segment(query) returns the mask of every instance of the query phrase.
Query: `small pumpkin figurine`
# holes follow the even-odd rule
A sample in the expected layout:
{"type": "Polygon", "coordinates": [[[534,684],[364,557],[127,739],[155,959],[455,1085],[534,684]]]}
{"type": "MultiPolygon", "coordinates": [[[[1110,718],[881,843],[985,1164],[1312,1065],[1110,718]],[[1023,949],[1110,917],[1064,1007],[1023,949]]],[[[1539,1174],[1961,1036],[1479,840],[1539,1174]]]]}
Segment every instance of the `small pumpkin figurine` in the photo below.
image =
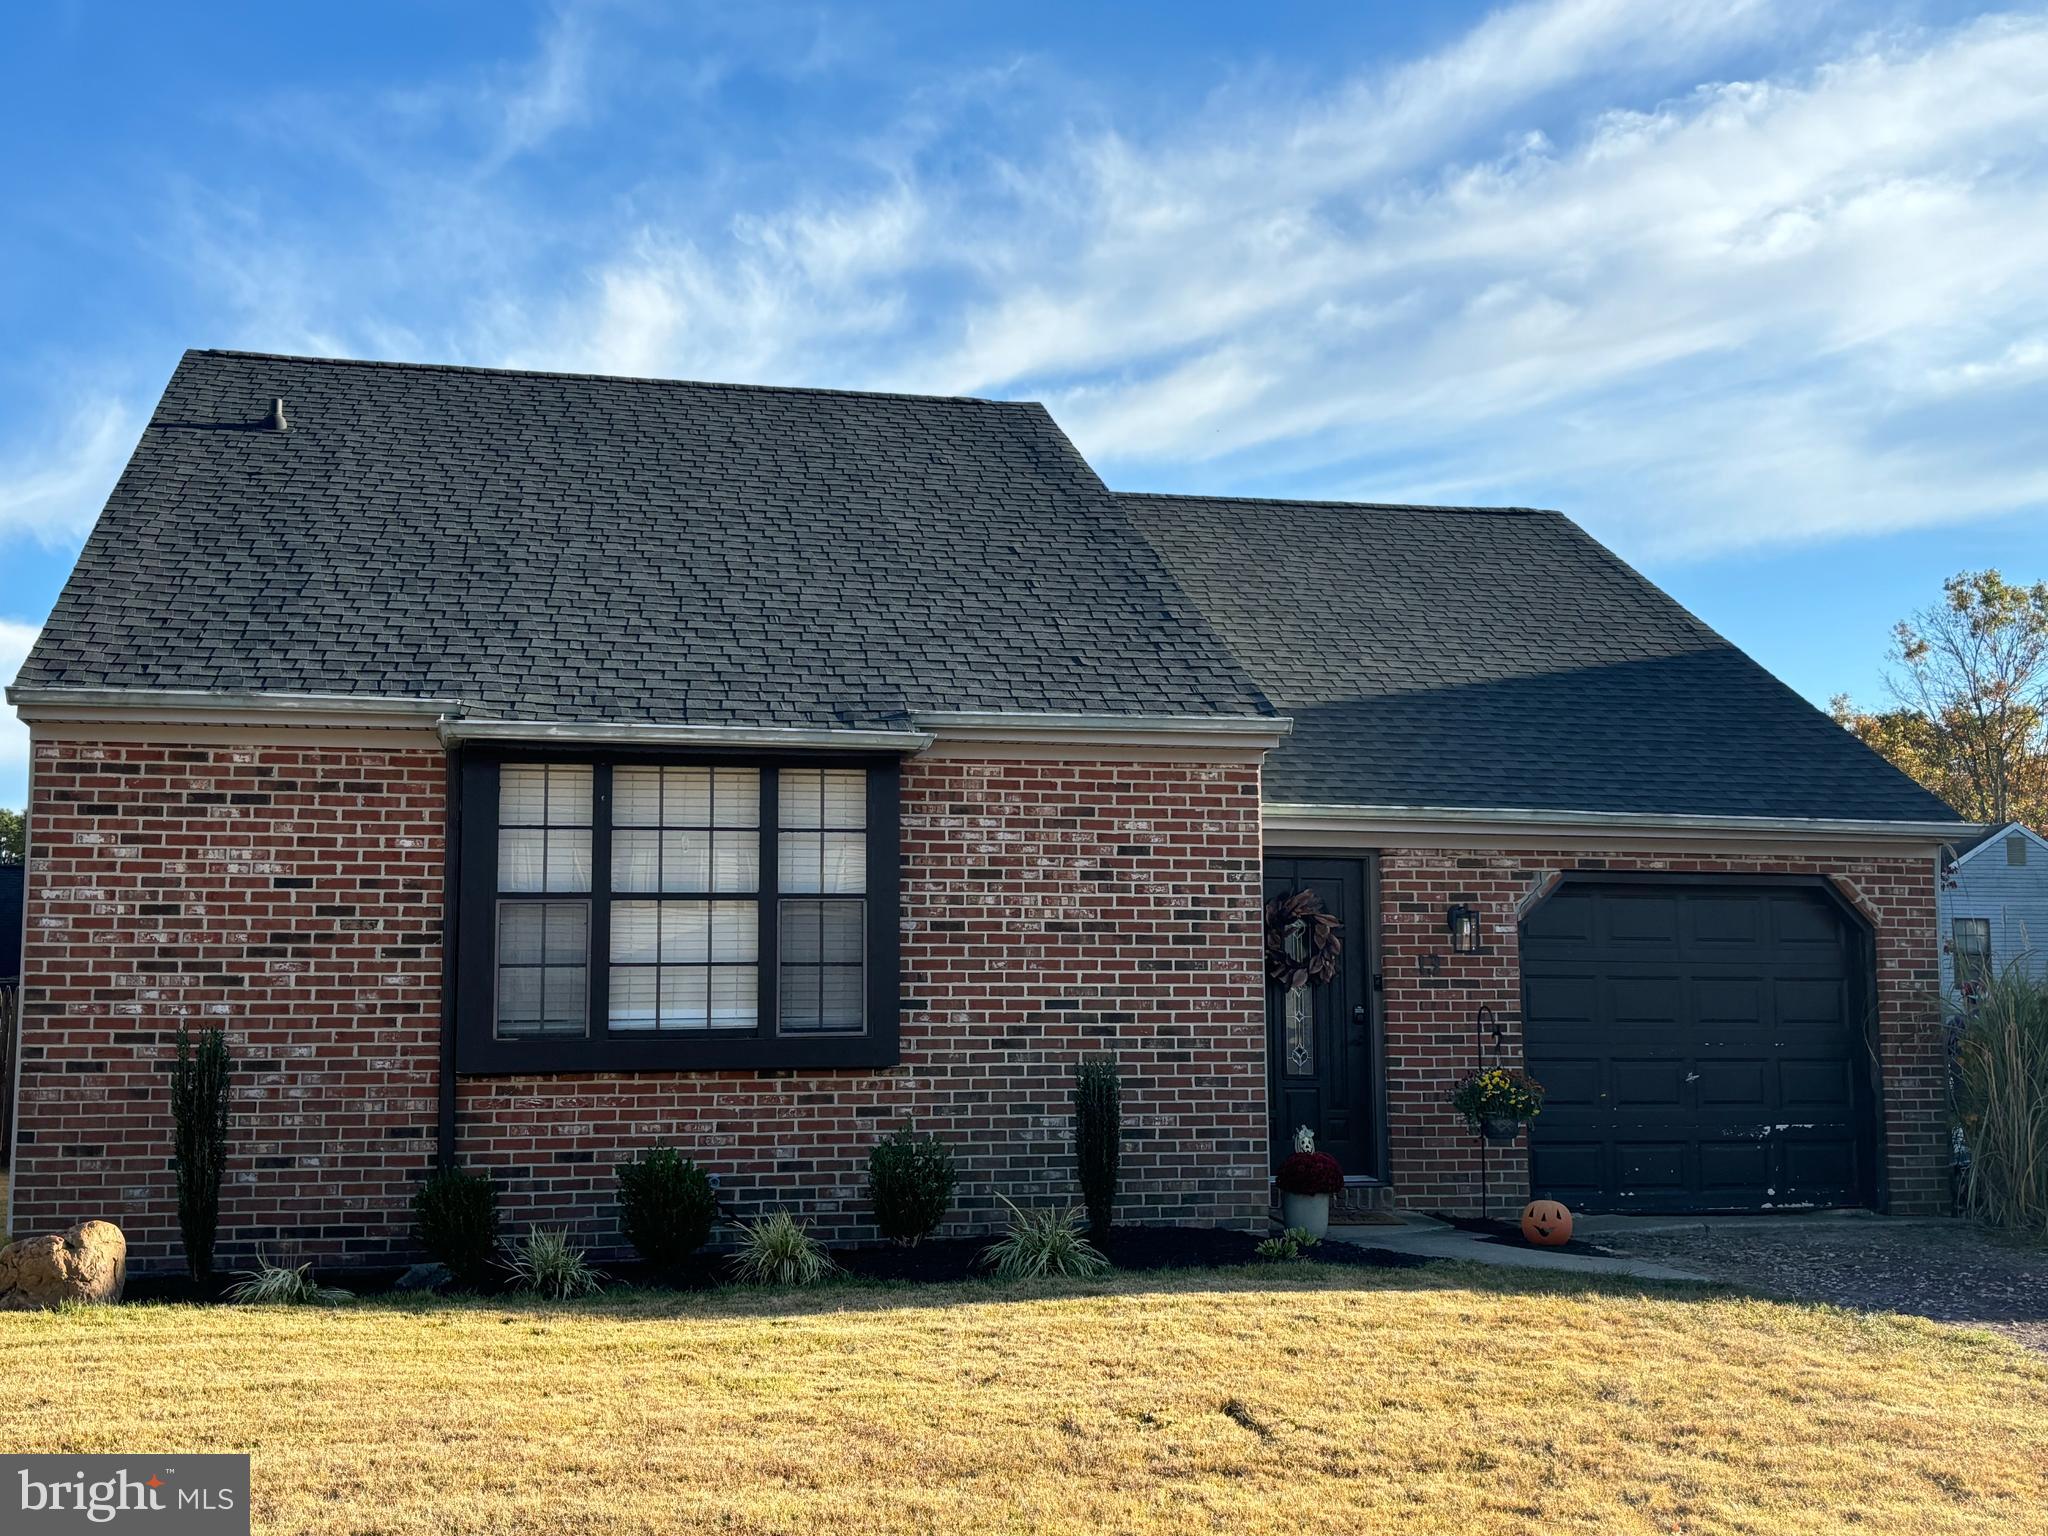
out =
{"type": "Polygon", "coordinates": [[[1534,1200],[1525,1205],[1521,1218],[1521,1231],[1526,1241],[1535,1246],[1562,1246],[1570,1240],[1573,1228],[1573,1214],[1562,1204],[1553,1200],[1534,1200]]]}

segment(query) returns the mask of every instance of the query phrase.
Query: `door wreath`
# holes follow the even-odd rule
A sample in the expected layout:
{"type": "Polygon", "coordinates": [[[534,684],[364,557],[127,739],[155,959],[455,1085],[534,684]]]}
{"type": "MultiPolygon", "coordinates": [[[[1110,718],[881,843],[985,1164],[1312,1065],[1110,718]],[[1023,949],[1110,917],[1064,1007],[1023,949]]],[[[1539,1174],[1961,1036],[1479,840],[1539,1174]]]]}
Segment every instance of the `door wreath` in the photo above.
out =
{"type": "Polygon", "coordinates": [[[1284,989],[1326,984],[1335,977],[1343,946],[1342,925],[1338,918],[1324,910],[1320,896],[1314,890],[1304,890],[1269,901],[1265,908],[1265,942],[1269,977],[1284,989]]]}

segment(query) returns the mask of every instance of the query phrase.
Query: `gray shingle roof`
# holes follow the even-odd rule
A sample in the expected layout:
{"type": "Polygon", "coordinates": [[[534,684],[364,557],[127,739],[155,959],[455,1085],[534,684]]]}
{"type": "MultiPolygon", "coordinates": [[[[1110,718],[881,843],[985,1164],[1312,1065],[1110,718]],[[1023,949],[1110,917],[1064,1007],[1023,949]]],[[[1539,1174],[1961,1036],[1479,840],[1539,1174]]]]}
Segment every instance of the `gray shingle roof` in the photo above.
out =
{"type": "Polygon", "coordinates": [[[1266,799],[1283,802],[1900,820],[1956,820],[1954,812],[1856,740],[1558,513],[1518,509],[1432,508],[1127,494],[1119,499],[1185,589],[1295,727],[1266,765],[1266,799]]]}
{"type": "Polygon", "coordinates": [[[1267,798],[1298,802],[1921,820],[1954,816],[1558,514],[1514,509],[1449,509],[1110,494],[1037,404],[191,352],[181,362],[19,678],[20,684],[462,697],[474,713],[532,720],[884,726],[922,709],[1172,715],[1293,715],[1296,731],[1267,764],[1267,798]],[[291,430],[265,429],[272,397],[284,397],[291,430]]]}
{"type": "Polygon", "coordinates": [[[28,686],[111,686],[462,697],[480,714],[518,718],[810,725],[880,725],[917,709],[1007,709],[1173,715],[1270,714],[1268,705],[1040,405],[349,362],[196,351],[183,358],[18,680],[28,686]],[[285,398],[290,431],[263,429],[272,397],[285,398]]]}

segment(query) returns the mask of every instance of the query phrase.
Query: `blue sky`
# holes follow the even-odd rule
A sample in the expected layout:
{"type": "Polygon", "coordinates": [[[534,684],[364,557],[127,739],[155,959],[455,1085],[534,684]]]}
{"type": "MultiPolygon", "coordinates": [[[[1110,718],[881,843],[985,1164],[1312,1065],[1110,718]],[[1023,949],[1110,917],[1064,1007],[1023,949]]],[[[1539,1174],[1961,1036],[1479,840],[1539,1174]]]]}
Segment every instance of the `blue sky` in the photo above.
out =
{"type": "MultiPolygon", "coordinates": [[[[2048,576],[2048,15],[1935,6],[1559,0],[1521,5],[697,6],[646,3],[189,7],[75,3],[9,8],[0,39],[0,673],[12,675],[181,348],[198,346],[1042,398],[1116,487],[1539,505],[1563,508],[1810,697],[1878,697],[1888,627],[1965,566],[2048,576]]],[[[23,737],[0,727],[0,803],[21,798],[23,737]]]]}

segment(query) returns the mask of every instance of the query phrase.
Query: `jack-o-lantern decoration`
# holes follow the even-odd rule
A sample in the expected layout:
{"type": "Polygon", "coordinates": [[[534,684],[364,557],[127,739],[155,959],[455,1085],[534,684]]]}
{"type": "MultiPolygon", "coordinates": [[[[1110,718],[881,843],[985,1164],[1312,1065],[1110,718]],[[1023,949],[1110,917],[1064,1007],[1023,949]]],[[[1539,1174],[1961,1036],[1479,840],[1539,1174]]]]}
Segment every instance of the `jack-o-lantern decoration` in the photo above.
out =
{"type": "Polygon", "coordinates": [[[1570,1240],[1573,1228],[1573,1214],[1562,1204],[1553,1200],[1536,1200],[1528,1203],[1523,1210],[1520,1223],[1523,1236],[1529,1243],[1539,1246],[1562,1246],[1570,1240]]]}

